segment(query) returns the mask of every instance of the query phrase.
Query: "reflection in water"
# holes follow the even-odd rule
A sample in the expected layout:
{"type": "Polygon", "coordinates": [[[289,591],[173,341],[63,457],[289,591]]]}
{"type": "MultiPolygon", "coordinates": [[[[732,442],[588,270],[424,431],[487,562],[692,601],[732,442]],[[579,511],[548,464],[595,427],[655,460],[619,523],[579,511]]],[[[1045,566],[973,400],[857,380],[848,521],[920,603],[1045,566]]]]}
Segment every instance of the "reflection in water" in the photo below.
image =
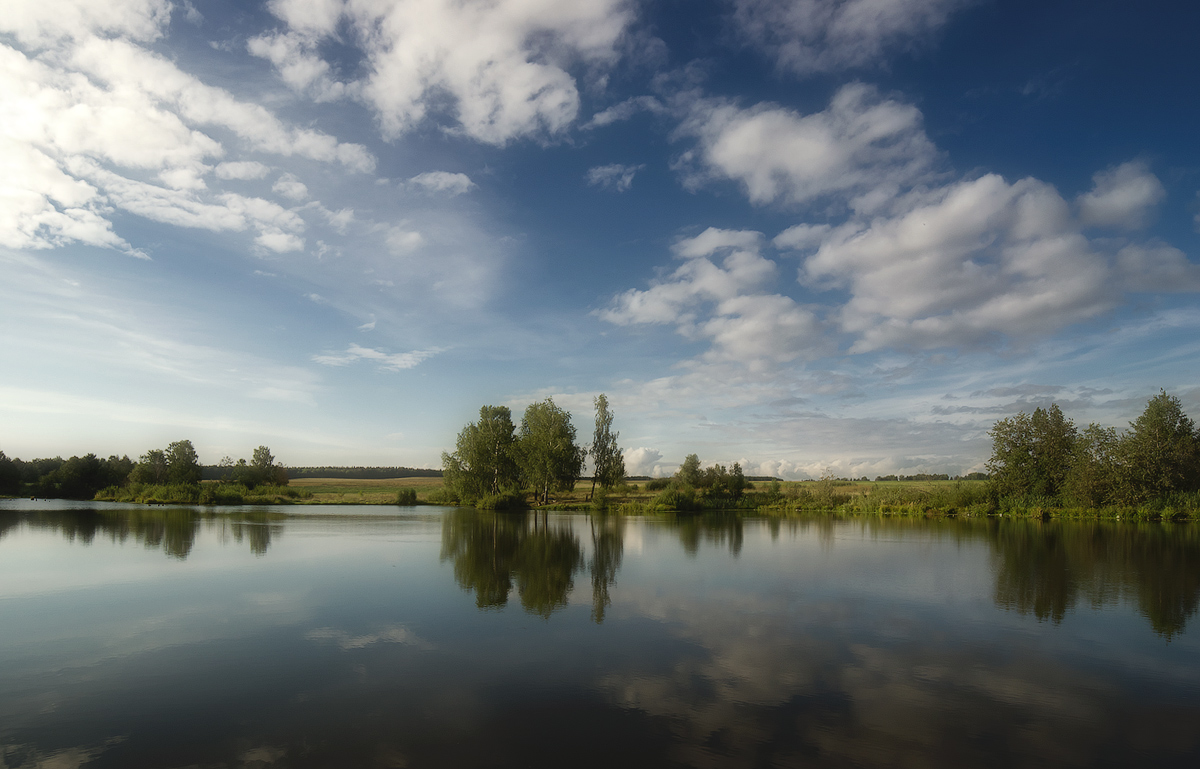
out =
{"type": "Polygon", "coordinates": [[[1200,528],[1175,524],[1066,523],[1035,521],[1007,521],[989,528],[996,562],[996,603],[1003,607],[1057,622],[1083,598],[1095,607],[1132,598],[1155,632],[1169,639],[1182,632],[1200,602],[1200,528]]]}
{"type": "Polygon", "coordinates": [[[515,579],[522,606],[531,613],[547,618],[555,611],[566,606],[576,572],[582,568],[584,561],[580,541],[568,524],[561,522],[552,524],[535,514],[500,514],[459,509],[446,514],[443,523],[441,560],[453,560],[455,579],[464,590],[474,590],[479,608],[498,608],[506,605],[515,579]]]}
{"type": "Polygon", "coordinates": [[[590,563],[593,593],[592,620],[598,624],[603,622],[607,608],[612,604],[609,589],[616,581],[616,575],[622,561],[625,520],[622,516],[605,516],[597,519],[593,517],[591,521],[591,532],[593,553],[590,563]]]}
{"type": "Polygon", "coordinates": [[[674,523],[685,551],[690,555],[696,555],[702,541],[717,546],[727,545],[731,554],[736,557],[740,554],[744,543],[743,518],[737,515],[716,513],[702,515],[677,517],[674,523]]]}
{"type": "Polygon", "coordinates": [[[1196,629],[1186,627],[1197,607],[1200,527],[919,519],[537,516],[429,508],[420,516],[372,518],[356,509],[213,516],[198,510],[21,511],[0,509],[0,767],[92,767],[557,766],[603,767],[922,766],[1196,765],[1200,757],[1200,673],[1196,629]],[[200,567],[105,544],[140,542],[200,567]],[[511,600],[546,623],[487,611],[511,600]],[[72,568],[67,540],[96,543],[72,568]],[[586,568],[591,584],[589,624],[587,596],[571,593],[586,568]]]}
{"type": "Polygon", "coordinates": [[[281,515],[263,511],[250,511],[221,514],[202,512],[188,508],[172,508],[138,507],[114,509],[82,509],[26,511],[0,515],[0,539],[23,524],[33,529],[57,531],[68,541],[90,545],[99,534],[116,543],[124,544],[131,538],[151,549],[162,549],[164,553],[183,561],[191,552],[201,528],[215,531],[222,540],[233,539],[237,544],[247,540],[253,554],[265,555],[273,538],[282,532],[281,515]]]}

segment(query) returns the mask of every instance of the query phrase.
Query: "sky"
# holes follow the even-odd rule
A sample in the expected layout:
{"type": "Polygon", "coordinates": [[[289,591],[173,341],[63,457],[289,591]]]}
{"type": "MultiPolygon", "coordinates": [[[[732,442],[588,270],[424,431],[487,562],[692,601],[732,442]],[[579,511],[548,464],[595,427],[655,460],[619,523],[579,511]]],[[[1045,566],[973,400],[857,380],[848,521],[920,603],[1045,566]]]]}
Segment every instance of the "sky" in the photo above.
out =
{"type": "Polygon", "coordinates": [[[189,438],[206,464],[268,445],[283,464],[434,467],[485,403],[522,410],[547,396],[571,412],[582,444],[591,439],[594,396],[607,394],[629,474],[669,475],[687,455],[788,479],[984,470],[994,421],[1055,402],[1078,424],[1127,425],[1162,388],[1200,418],[1200,184],[1199,6],[1187,2],[1096,0],[246,0],[5,0],[0,19],[0,449],[11,457],[130,454],[189,438]]]}

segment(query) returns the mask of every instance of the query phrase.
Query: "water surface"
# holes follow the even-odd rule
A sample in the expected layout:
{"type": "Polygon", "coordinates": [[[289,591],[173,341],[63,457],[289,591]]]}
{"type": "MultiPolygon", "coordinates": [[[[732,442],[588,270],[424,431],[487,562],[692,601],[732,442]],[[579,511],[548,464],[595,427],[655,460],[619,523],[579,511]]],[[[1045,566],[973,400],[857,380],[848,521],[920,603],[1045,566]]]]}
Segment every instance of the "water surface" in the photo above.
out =
{"type": "Polygon", "coordinates": [[[433,507],[230,508],[217,515],[193,509],[10,500],[0,509],[0,767],[73,767],[798,766],[1195,766],[1200,758],[1200,651],[1194,617],[1200,596],[1200,528],[1187,526],[883,519],[594,518],[563,514],[511,516],[433,507]]]}

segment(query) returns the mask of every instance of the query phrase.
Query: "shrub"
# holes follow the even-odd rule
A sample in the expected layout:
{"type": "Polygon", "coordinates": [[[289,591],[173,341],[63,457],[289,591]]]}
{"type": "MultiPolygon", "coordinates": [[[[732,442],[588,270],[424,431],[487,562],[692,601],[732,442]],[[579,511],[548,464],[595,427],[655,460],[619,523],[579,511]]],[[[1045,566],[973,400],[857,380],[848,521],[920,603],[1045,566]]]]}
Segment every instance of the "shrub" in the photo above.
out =
{"type": "Polygon", "coordinates": [[[417,493],[415,489],[411,488],[405,488],[398,490],[397,495],[396,504],[400,506],[415,506],[417,503],[417,493]]]}

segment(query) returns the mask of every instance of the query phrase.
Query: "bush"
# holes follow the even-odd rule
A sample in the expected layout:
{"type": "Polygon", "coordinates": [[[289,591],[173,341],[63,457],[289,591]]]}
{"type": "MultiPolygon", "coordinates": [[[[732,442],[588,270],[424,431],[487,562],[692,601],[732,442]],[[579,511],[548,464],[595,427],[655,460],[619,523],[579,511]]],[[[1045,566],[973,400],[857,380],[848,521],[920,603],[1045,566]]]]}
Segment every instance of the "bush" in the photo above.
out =
{"type": "Polygon", "coordinates": [[[696,498],[694,489],[687,487],[682,488],[669,488],[658,495],[652,503],[652,509],[686,512],[695,511],[701,509],[701,504],[696,498]]]}
{"type": "Polygon", "coordinates": [[[655,478],[647,482],[645,486],[645,491],[660,491],[668,488],[672,480],[668,478],[655,478]]]}
{"type": "Polygon", "coordinates": [[[528,505],[523,493],[513,492],[503,492],[495,495],[487,495],[475,502],[475,508],[482,510],[491,510],[498,511],[527,509],[528,505]]]}
{"type": "Polygon", "coordinates": [[[415,506],[417,503],[417,493],[415,489],[411,488],[405,488],[398,490],[397,495],[396,504],[400,506],[415,506]]]}

